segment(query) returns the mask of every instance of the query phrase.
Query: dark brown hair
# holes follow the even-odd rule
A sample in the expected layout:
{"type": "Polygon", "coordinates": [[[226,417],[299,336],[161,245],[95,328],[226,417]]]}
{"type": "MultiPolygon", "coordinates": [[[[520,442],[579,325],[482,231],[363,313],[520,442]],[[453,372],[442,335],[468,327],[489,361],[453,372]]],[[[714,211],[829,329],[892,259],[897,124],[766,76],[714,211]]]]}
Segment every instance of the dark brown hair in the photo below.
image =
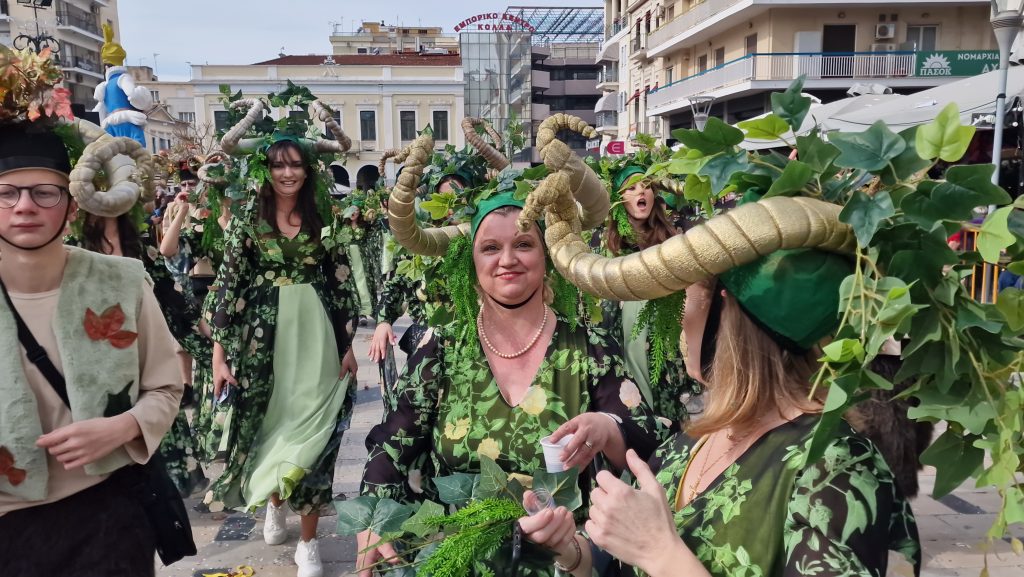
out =
{"type": "MultiPolygon", "coordinates": [[[[85,220],[82,227],[82,248],[90,251],[109,255],[115,253],[114,248],[105,236],[105,222],[107,217],[103,217],[90,214],[86,214],[85,220]]],[[[124,214],[116,218],[119,239],[123,256],[136,259],[142,259],[143,243],[140,232],[136,227],[130,214],[124,214]]]]}
{"type": "MultiPolygon", "coordinates": [[[[630,221],[636,234],[639,246],[633,247],[642,250],[660,244],[679,233],[668,218],[665,200],[659,196],[657,190],[654,190],[654,205],[649,216],[639,225],[630,217],[630,221]]],[[[606,226],[605,235],[606,246],[613,255],[617,256],[622,253],[624,240],[620,234],[614,218],[610,218],[606,226]]]]}
{"type": "MultiPolygon", "coordinates": [[[[270,164],[274,162],[282,162],[286,160],[288,151],[296,151],[302,160],[305,177],[303,184],[299,191],[295,209],[302,219],[301,230],[306,231],[314,242],[320,243],[320,231],[324,225],[316,205],[316,186],[317,174],[313,167],[309,157],[296,142],[289,140],[281,140],[271,145],[268,149],[266,155],[269,170],[270,164]]],[[[259,199],[259,214],[261,219],[269,225],[275,234],[280,232],[277,222],[276,207],[276,199],[272,183],[269,179],[261,188],[259,199]]]]}

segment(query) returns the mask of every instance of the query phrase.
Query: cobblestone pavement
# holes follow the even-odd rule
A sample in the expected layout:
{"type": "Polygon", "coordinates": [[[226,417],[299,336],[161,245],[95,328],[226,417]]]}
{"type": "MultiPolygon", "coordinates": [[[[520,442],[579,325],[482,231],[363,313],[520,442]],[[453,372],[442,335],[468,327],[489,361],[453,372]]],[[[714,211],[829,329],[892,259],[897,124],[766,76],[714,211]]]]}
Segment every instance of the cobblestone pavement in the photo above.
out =
{"type": "MultiPolygon", "coordinates": [[[[986,545],[983,538],[1001,501],[995,492],[964,488],[939,500],[929,498],[934,482],[934,472],[926,469],[920,475],[921,495],[913,503],[923,543],[925,564],[922,573],[923,577],[978,577],[987,561],[989,577],[1024,577],[1024,557],[1013,554],[1008,538],[986,545]]],[[[254,516],[237,513],[202,514],[192,510],[192,523],[199,554],[167,567],[159,567],[156,574],[161,577],[201,577],[206,574],[227,572],[240,564],[254,568],[254,577],[294,577],[296,570],[293,559],[299,531],[299,518],[291,513],[288,518],[289,539],[281,546],[267,546],[262,539],[262,510],[254,516]]],[[[356,354],[360,363],[357,404],[350,429],[345,435],[336,465],[334,489],[337,496],[356,497],[366,454],[364,440],[371,427],[380,421],[382,410],[377,367],[367,359],[367,354],[372,328],[362,327],[356,338],[356,354]]],[[[326,577],[354,574],[356,550],[354,538],[337,536],[334,531],[336,517],[321,518],[318,535],[326,577]]],[[[407,327],[408,319],[402,319],[395,328],[398,334],[407,327]]],[[[400,369],[404,366],[404,355],[396,349],[396,360],[400,369]]],[[[192,499],[186,503],[191,509],[200,499],[192,499]]],[[[1024,539],[1024,532],[1018,528],[1016,537],[1024,539]]],[[[891,575],[901,575],[903,571],[891,570],[891,575]]]]}

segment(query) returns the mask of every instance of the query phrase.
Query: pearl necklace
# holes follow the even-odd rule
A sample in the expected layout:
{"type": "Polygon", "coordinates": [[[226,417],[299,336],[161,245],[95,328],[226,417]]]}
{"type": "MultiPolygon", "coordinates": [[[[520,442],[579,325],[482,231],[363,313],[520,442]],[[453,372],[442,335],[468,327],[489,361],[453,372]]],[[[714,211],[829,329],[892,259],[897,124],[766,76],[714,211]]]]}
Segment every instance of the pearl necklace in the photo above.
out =
{"type": "Polygon", "coordinates": [[[536,333],[528,344],[523,348],[517,352],[510,354],[502,353],[495,348],[487,337],[482,320],[482,309],[479,311],[477,319],[478,333],[484,343],[491,352],[503,359],[513,359],[521,356],[531,349],[538,341],[546,326],[548,319],[548,308],[544,305],[544,314],[542,322],[536,333]]]}

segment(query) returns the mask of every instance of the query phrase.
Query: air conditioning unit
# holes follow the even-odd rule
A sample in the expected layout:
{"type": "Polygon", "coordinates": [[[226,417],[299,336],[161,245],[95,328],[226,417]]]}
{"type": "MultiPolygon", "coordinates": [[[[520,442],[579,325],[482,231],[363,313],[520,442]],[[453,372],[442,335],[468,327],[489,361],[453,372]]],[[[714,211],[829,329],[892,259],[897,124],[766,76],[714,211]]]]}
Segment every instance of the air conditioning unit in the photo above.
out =
{"type": "Polygon", "coordinates": [[[880,23],[876,24],[875,37],[877,39],[893,39],[896,35],[896,23],[880,23]]]}
{"type": "Polygon", "coordinates": [[[897,50],[897,45],[889,43],[876,43],[871,45],[871,52],[893,52],[897,50]]]}

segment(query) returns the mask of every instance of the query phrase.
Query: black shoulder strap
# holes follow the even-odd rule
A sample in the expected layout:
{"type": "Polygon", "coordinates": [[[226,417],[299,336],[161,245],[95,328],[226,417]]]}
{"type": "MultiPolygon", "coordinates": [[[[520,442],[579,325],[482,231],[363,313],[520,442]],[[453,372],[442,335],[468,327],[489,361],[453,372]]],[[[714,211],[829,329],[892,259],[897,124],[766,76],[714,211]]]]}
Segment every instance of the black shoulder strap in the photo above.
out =
{"type": "Polygon", "coordinates": [[[70,403],[65,378],[57,369],[42,346],[37,341],[14,306],[4,283],[0,280],[0,288],[17,325],[19,339],[26,351],[27,358],[36,366],[65,404],[70,408],[70,403]]]}

